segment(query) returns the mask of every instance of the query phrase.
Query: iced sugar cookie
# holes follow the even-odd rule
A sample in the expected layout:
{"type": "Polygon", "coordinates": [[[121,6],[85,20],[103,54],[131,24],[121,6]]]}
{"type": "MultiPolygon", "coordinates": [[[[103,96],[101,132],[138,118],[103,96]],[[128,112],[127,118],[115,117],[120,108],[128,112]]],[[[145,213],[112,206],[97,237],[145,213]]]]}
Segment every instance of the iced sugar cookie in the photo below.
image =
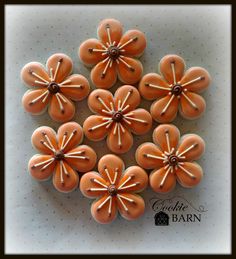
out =
{"type": "Polygon", "coordinates": [[[97,157],[95,151],[90,147],[86,145],[79,145],[83,139],[83,132],[81,126],[74,122],[69,122],[60,126],[57,133],[52,128],[45,126],[39,127],[33,132],[31,140],[33,145],[41,154],[36,155],[31,158],[28,164],[28,169],[31,175],[37,180],[46,180],[52,176],[53,178],[53,184],[58,191],[63,192],[72,192],[78,185],[79,179],[78,172],[84,173],[90,170],[95,166],[97,157]]]}
{"type": "Polygon", "coordinates": [[[145,189],[148,183],[148,177],[145,171],[138,166],[131,166],[124,171],[124,163],[117,155],[108,154],[101,158],[98,164],[98,172],[89,172],[83,175],[80,182],[80,189],[83,194],[84,195],[89,198],[98,198],[93,203],[91,207],[91,212],[94,219],[98,222],[104,224],[112,222],[116,217],[118,210],[122,217],[128,220],[134,220],[141,216],[144,213],[145,205],[143,198],[136,193],[145,189]]]}
{"type": "Polygon", "coordinates": [[[201,181],[203,174],[202,168],[194,161],[201,157],[205,149],[205,143],[202,138],[195,134],[186,134],[180,138],[180,133],[177,127],[171,124],[164,124],[157,126],[153,133],[153,139],[154,143],[148,142],[139,146],[136,152],[136,162],[142,167],[146,169],[154,169],[149,176],[150,185],[155,192],[162,193],[170,192],[176,186],[176,180],[184,187],[191,188],[197,185],[201,181]]]}
{"type": "Polygon", "coordinates": [[[147,133],[150,129],[152,125],[152,117],[145,109],[137,108],[140,103],[140,95],[138,91],[135,87],[129,85],[125,85],[116,90],[114,97],[108,90],[98,89],[94,90],[89,96],[88,101],[89,108],[96,114],[89,117],[84,121],[83,127],[86,137],[91,140],[96,141],[103,140],[107,135],[107,144],[109,149],[115,153],[125,153],[130,149],[133,143],[133,138],[132,133],[139,135],[147,133]]]}
{"type": "Polygon", "coordinates": [[[89,94],[90,88],[88,80],[84,76],[77,74],[71,74],[73,67],[72,60],[66,55],[61,53],[57,53],[48,58],[46,65],[46,70],[41,63],[35,62],[30,62],[24,66],[21,72],[21,77],[25,84],[29,86],[32,89],[25,93],[22,99],[22,103],[25,110],[33,115],[37,115],[43,113],[48,107],[48,113],[52,119],[58,122],[65,122],[71,120],[75,113],[75,109],[73,101],[78,101],[84,99],[89,94]]]}
{"type": "Polygon", "coordinates": [[[95,39],[89,39],[85,41],[80,45],[78,53],[81,60],[85,65],[94,66],[91,72],[91,79],[94,85],[98,88],[108,89],[116,83],[118,75],[119,80],[126,84],[133,84],[138,82],[142,75],[143,68],[141,62],[134,58],[142,55],[146,47],[146,39],[144,33],[135,29],[127,31],[123,36],[122,28],[122,24],[118,21],[114,19],[105,19],[100,22],[97,31],[99,40],[95,39]]]}
{"type": "Polygon", "coordinates": [[[152,105],[150,111],[154,120],[161,123],[165,123],[173,121],[175,118],[179,109],[180,114],[187,119],[195,119],[201,116],[205,110],[206,104],[204,99],[198,94],[208,87],[211,81],[210,75],[204,68],[198,67],[192,67],[185,72],[185,64],[183,59],[176,55],[166,55],[161,60],[159,64],[160,75],[153,73],[146,74],[141,80],[139,84],[139,90],[142,97],[148,100],[157,100],[152,105]]]}

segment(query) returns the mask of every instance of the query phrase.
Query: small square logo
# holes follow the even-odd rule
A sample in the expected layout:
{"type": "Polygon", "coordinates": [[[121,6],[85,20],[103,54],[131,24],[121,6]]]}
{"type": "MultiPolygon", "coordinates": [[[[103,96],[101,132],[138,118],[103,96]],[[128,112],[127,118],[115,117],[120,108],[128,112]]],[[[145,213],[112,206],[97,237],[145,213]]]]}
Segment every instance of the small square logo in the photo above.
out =
{"type": "Polygon", "coordinates": [[[168,226],[169,224],[169,215],[166,213],[162,211],[161,211],[157,213],[156,213],[154,217],[155,221],[155,225],[158,226],[168,226]]]}

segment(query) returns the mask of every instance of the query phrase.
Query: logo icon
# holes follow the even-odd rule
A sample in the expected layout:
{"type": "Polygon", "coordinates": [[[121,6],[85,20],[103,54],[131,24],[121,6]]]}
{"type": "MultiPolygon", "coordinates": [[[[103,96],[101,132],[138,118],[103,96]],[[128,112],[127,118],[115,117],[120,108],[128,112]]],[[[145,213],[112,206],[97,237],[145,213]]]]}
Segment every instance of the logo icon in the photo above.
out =
{"type": "Polygon", "coordinates": [[[168,226],[169,224],[169,215],[166,213],[162,211],[161,211],[157,213],[156,213],[154,217],[155,221],[155,225],[158,226],[168,226]]]}
{"type": "Polygon", "coordinates": [[[154,197],[149,200],[152,210],[156,213],[154,217],[155,225],[158,226],[166,226],[171,225],[177,223],[198,223],[202,221],[202,214],[206,212],[208,212],[207,211],[203,205],[197,206],[194,205],[189,201],[185,198],[180,196],[176,196],[171,198],[166,198],[164,199],[157,196],[155,197],[154,197]]]}

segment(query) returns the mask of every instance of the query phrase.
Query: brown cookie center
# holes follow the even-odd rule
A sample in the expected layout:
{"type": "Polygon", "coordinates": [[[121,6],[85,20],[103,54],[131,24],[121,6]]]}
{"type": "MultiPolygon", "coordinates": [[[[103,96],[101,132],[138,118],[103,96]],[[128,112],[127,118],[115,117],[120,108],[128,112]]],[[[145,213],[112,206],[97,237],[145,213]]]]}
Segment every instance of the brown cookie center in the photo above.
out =
{"type": "Polygon", "coordinates": [[[123,116],[122,112],[118,111],[114,113],[113,112],[112,119],[112,120],[116,122],[120,122],[122,120],[123,116]]]}
{"type": "Polygon", "coordinates": [[[55,94],[60,91],[60,86],[55,82],[50,82],[47,88],[51,94],[55,94]]]}
{"type": "Polygon", "coordinates": [[[178,157],[175,155],[170,155],[168,158],[168,163],[172,166],[174,166],[178,164],[178,157]]]}
{"type": "Polygon", "coordinates": [[[108,49],[108,54],[110,58],[114,60],[118,58],[120,54],[120,51],[118,47],[112,45],[112,47],[111,45],[108,49]]]}
{"type": "Polygon", "coordinates": [[[61,160],[64,159],[64,153],[61,151],[56,151],[54,154],[54,158],[57,160],[61,160]]]}
{"type": "Polygon", "coordinates": [[[113,185],[108,186],[108,190],[107,188],[109,195],[114,196],[117,194],[117,190],[116,186],[112,184],[113,185]]]}
{"type": "Polygon", "coordinates": [[[172,94],[176,95],[177,96],[181,94],[183,89],[182,90],[182,86],[179,84],[177,84],[173,86],[171,90],[172,94]]]}

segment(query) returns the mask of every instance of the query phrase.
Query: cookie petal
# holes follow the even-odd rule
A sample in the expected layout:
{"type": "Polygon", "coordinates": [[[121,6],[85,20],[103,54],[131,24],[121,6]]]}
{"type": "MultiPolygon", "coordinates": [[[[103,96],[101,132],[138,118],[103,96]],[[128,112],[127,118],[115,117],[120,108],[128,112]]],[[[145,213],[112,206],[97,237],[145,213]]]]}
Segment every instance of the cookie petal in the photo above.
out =
{"type": "Polygon", "coordinates": [[[120,180],[118,186],[119,193],[124,193],[129,192],[127,193],[134,192],[140,192],[146,188],[148,183],[148,176],[144,169],[138,166],[131,166],[127,168],[120,180]]]}
{"type": "Polygon", "coordinates": [[[175,150],[179,142],[180,134],[180,133],[177,127],[171,124],[162,124],[155,128],[155,129],[153,132],[153,140],[156,145],[158,145],[163,152],[165,151],[170,152],[173,147],[175,150]]]}
{"type": "Polygon", "coordinates": [[[82,128],[78,123],[74,122],[67,122],[69,123],[65,123],[59,127],[57,135],[58,140],[58,144],[59,148],[63,150],[65,153],[72,149],[76,147],[82,142],[83,138],[83,132],[82,128]]]}
{"type": "Polygon", "coordinates": [[[201,180],[203,176],[203,172],[201,166],[196,163],[185,162],[184,164],[176,170],[176,174],[178,182],[184,187],[189,188],[191,188],[197,185],[201,180]]]}
{"type": "Polygon", "coordinates": [[[104,45],[107,46],[107,43],[111,45],[115,40],[116,44],[119,43],[120,40],[122,35],[122,25],[118,20],[112,19],[105,19],[100,22],[100,23],[97,30],[98,37],[99,37],[104,45]]]}
{"type": "Polygon", "coordinates": [[[204,112],[206,108],[206,103],[204,99],[198,94],[196,94],[192,92],[183,92],[180,99],[180,110],[179,108],[180,113],[184,118],[189,119],[195,119],[200,117],[204,112]]]}
{"type": "Polygon", "coordinates": [[[111,197],[106,194],[101,198],[93,202],[91,208],[91,213],[93,217],[98,223],[105,224],[111,223],[116,217],[117,215],[117,206],[114,198],[111,197]]]}
{"type": "Polygon", "coordinates": [[[99,161],[98,166],[98,170],[107,183],[108,184],[112,183],[113,184],[117,184],[119,181],[125,166],[122,160],[122,159],[115,155],[111,154],[106,154],[108,155],[104,155],[99,161]]]}
{"type": "Polygon", "coordinates": [[[117,67],[118,71],[118,76],[120,81],[126,84],[134,84],[138,82],[141,78],[143,72],[143,68],[142,63],[138,60],[124,56],[120,56],[120,57],[118,60],[119,62],[117,67]]]}
{"type": "Polygon", "coordinates": [[[42,64],[38,62],[30,62],[23,67],[21,71],[21,77],[25,84],[30,87],[39,87],[43,88],[47,87],[47,84],[50,80],[49,76],[47,72],[42,64]]]}
{"type": "Polygon", "coordinates": [[[32,135],[31,140],[33,147],[39,151],[44,154],[53,155],[54,153],[53,149],[56,150],[58,149],[57,141],[56,137],[56,133],[52,128],[45,126],[41,126],[34,131],[32,135]]]}
{"type": "Polygon", "coordinates": [[[142,97],[148,100],[153,100],[167,95],[170,90],[170,88],[169,84],[166,83],[161,76],[155,73],[149,73],[142,77],[142,78],[139,84],[139,91],[142,97]]]}
{"type": "Polygon", "coordinates": [[[154,191],[158,193],[166,193],[171,191],[175,188],[176,182],[176,178],[175,174],[171,173],[170,170],[166,169],[165,170],[163,166],[162,168],[152,171],[150,175],[149,176],[149,181],[150,185],[153,190],[154,191]]]}
{"type": "Polygon", "coordinates": [[[60,122],[64,122],[68,121],[72,119],[75,113],[75,110],[74,103],[71,101],[66,97],[60,93],[59,92],[59,96],[57,92],[57,94],[53,95],[51,101],[49,105],[48,112],[51,118],[55,121],[60,122]]]}
{"type": "Polygon", "coordinates": [[[81,178],[80,183],[80,189],[83,195],[89,198],[100,197],[107,193],[107,190],[103,190],[107,184],[105,180],[99,175],[99,173],[98,173],[94,171],[84,174],[81,178]]]}
{"type": "Polygon", "coordinates": [[[88,39],[81,44],[78,51],[79,56],[81,60],[84,64],[89,66],[97,64],[99,62],[104,59],[104,56],[102,54],[103,52],[101,51],[105,49],[103,47],[101,43],[101,42],[96,39],[88,39]]]}
{"type": "Polygon", "coordinates": [[[108,121],[104,121],[103,118],[104,118],[103,116],[95,115],[91,115],[84,121],[83,128],[85,135],[88,139],[95,141],[99,141],[103,139],[107,136],[109,129],[108,127],[107,129],[108,124],[104,124],[108,121]]]}
{"type": "Polygon", "coordinates": [[[136,151],[136,153],[135,155],[137,163],[142,167],[146,169],[150,169],[159,168],[163,166],[163,162],[162,151],[154,144],[150,142],[146,142],[146,143],[141,144],[136,151]]]}
{"type": "Polygon", "coordinates": [[[48,103],[50,99],[49,93],[48,93],[47,89],[39,89],[37,90],[30,90],[25,93],[22,99],[22,103],[26,111],[34,115],[38,115],[42,113],[46,110],[48,103]]]}
{"type": "Polygon", "coordinates": [[[126,56],[137,56],[135,57],[141,56],[144,51],[146,47],[146,38],[143,32],[142,32],[138,30],[130,30],[126,32],[122,37],[119,44],[119,48],[121,49],[122,54],[124,54],[126,56]]]}
{"type": "Polygon", "coordinates": [[[138,135],[142,135],[146,133],[151,129],[152,123],[152,118],[149,112],[148,112],[144,109],[140,108],[138,109],[137,109],[124,115],[125,120],[124,122],[127,128],[129,128],[134,134],[138,135]]]}
{"type": "Polygon", "coordinates": [[[70,166],[71,166],[78,171],[83,173],[88,171],[94,168],[95,164],[96,164],[97,156],[94,150],[90,147],[86,145],[81,145],[71,150],[65,154],[65,159],[70,166]]]}
{"type": "Polygon", "coordinates": [[[123,110],[127,113],[130,111],[132,111],[140,104],[141,98],[139,93],[138,90],[134,87],[130,85],[126,85],[119,87],[115,93],[114,98],[114,99],[116,110],[123,110]]]}
{"type": "Polygon", "coordinates": [[[203,139],[199,136],[195,134],[187,134],[183,136],[182,135],[178,149],[178,152],[179,156],[183,157],[182,161],[191,161],[199,159],[201,157],[205,150],[205,143],[203,139]]]}
{"type": "Polygon", "coordinates": [[[175,55],[170,54],[172,55],[167,55],[162,58],[159,64],[159,69],[161,73],[165,79],[169,84],[175,84],[180,81],[183,76],[185,68],[185,63],[183,59],[179,56],[175,55]]]}
{"type": "Polygon", "coordinates": [[[65,79],[63,85],[60,85],[60,89],[61,93],[72,100],[77,101],[83,100],[84,98],[88,96],[90,89],[89,83],[87,79],[83,76],[78,74],[73,74],[65,79]]]}
{"type": "Polygon", "coordinates": [[[40,181],[45,180],[47,180],[52,174],[55,168],[56,163],[52,156],[50,155],[34,155],[29,161],[28,165],[28,169],[33,178],[40,181]]]}
{"type": "Polygon", "coordinates": [[[76,171],[71,168],[65,161],[61,161],[57,163],[56,170],[53,176],[53,184],[56,189],[61,192],[67,193],[72,191],[77,188],[77,187],[79,183],[79,177],[76,171]]]}
{"type": "Polygon", "coordinates": [[[89,96],[88,99],[88,105],[90,109],[92,112],[100,114],[106,116],[110,115],[110,114],[113,109],[114,104],[113,97],[113,96],[110,91],[105,90],[101,89],[97,89],[93,91],[92,91],[89,96]]]}
{"type": "Polygon", "coordinates": [[[125,153],[126,152],[132,147],[133,143],[133,137],[129,130],[123,126],[119,123],[114,123],[112,126],[112,128],[108,135],[107,140],[107,144],[109,149],[113,152],[119,154],[125,153]]]}
{"type": "Polygon", "coordinates": [[[69,76],[72,71],[73,67],[73,63],[70,57],[62,53],[56,53],[48,58],[46,66],[48,70],[48,73],[50,73],[51,68],[52,70],[52,81],[54,81],[58,83],[60,83],[68,76],[69,76]]]}
{"type": "Polygon", "coordinates": [[[203,68],[199,67],[192,67],[186,71],[184,76],[183,77],[180,81],[180,84],[185,88],[190,91],[196,92],[199,93],[203,91],[208,87],[211,82],[211,78],[209,73],[208,72],[208,71],[203,68]]]}
{"type": "Polygon", "coordinates": [[[142,197],[139,195],[127,193],[125,193],[121,195],[123,196],[117,196],[117,199],[118,209],[122,217],[128,220],[134,220],[140,217],[144,213],[145,209],[145,203],[142,197]]]}
{"type": "Polygon", "coordinates": [[[91,79],[93,83],[97,88],[108,89],[110,88],[116,83],[117,79],[116,63],[111,61],[111,59],[107,58],[100,62],[92,69],[91,74],[91,79]]]}
{"type": "Polygon", "coordinates": [[[178,98],[174,95],[168,95],[156,101],[151,105],[150,112],[154,120],[160,123],[165,123],[173,121],[177,115],[179,102],[178,98]]]}

